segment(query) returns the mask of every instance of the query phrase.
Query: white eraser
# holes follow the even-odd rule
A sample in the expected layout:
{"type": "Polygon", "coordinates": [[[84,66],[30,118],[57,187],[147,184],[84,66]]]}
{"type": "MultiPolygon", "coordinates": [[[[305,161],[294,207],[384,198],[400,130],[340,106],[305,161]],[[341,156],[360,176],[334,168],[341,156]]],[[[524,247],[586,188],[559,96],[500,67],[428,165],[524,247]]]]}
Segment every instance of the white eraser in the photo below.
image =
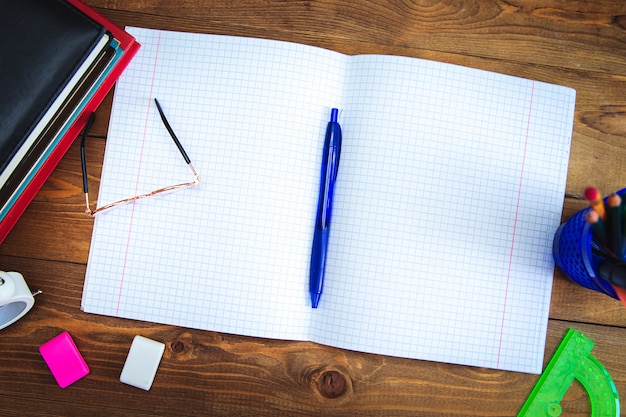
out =
{"type": "Polygon", "coordinates": [[[146,390],[150,389],[154,379],[165,348],[165,344],[137,335],[134,339],[132,343],[120,377],[120,382],[146,390]]]}

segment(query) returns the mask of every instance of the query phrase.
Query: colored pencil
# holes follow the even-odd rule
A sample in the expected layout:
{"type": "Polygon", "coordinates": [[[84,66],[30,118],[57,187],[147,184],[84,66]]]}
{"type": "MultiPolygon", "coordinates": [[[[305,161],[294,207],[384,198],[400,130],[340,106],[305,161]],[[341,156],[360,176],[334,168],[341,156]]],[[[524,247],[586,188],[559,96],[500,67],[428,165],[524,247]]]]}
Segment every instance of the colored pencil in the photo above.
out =
{"type": "Polygon", "coordinates": [[[612,251],[618,258],[622,258],[623,254],[622,217],[622,200],[620,196],[614,193],[607,198],[607,207],[608,229],[609,243],[612,251]]]}

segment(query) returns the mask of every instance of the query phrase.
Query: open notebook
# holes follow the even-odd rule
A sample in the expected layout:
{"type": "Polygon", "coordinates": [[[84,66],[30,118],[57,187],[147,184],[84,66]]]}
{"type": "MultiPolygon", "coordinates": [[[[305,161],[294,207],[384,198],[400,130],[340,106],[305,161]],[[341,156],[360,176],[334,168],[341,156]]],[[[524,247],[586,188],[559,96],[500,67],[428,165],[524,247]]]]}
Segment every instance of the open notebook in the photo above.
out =
{"type": "Polygon", "coordinates": [[[99,197],[101,205],[193,178],[161,122],[153,100],[156,96],[202,179],[200,186],[144,200],[101,214],[96,218],[81,308],[87,312],[252,336],[309,341],[365,352],[534,373],[541,373],[553,274],[551,241],[561,217],[573,120],[575,92],[569,88],[426,60],[376,55],[349,56],[314,47],[277,41],[127,28],[143,46],[118,83],[114,99],[99,197]],[[317,204],[324,133],[332,106],[340,109],[344,143],[336,186],[324,292],[318,310],[311,309],[308,289],[309,262],[317,204]]]}

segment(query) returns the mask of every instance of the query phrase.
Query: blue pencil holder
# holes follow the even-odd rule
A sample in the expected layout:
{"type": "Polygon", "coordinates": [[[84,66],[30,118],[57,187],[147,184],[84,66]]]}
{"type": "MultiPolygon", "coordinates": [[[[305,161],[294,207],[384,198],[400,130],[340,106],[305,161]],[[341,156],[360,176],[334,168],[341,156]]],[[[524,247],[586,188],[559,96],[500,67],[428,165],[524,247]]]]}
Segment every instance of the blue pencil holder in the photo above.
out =
{"type": "MultiPolygon", "coordinates": [[[[584,287],[607,295],[618,300],[617,295],[610,284],[600,278],[597,269],[599,258],[592,253],[592,229],[585,218],[585,213],[591,208],[586,208],[576,213],[564,223],[560,225],[555,234],[553,245],[553,255],[556,265],[573,281],[584,287]]],[[[623,199],[626,188],[617,192],[623,199]]]]}

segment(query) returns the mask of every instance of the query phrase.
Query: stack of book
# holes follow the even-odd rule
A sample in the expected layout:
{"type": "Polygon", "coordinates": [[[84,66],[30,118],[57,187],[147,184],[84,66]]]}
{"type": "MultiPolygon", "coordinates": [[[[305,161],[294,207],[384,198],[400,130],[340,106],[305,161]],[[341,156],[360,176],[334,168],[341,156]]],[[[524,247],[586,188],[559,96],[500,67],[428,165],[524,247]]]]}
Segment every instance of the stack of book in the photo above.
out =
{"type": "Polygon", "coordinates": [[[2,242],[84,126],[90,114],[97,108],[140,47],[133,37],[79,0],[21,0],[5,3],[0,20],[0,88],[2,99],[0,105],[0,241],[2,242]]]}

